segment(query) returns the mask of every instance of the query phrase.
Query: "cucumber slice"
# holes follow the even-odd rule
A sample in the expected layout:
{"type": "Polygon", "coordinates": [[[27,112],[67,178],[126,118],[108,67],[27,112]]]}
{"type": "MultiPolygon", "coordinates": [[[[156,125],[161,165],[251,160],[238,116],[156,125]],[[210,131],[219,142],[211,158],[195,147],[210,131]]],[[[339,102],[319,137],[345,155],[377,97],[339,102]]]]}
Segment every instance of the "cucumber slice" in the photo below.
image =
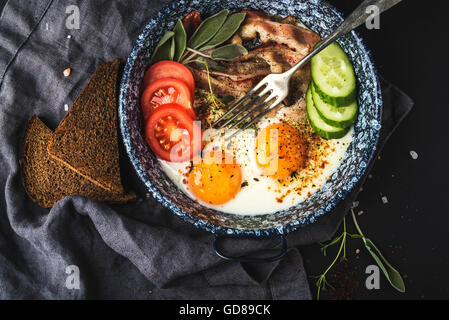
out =
{"type": "Polygon", "coordinates": [[[311,88],[312,98],[317,111],[324,122],[332,126],[343,128],[350,126],[354,123],[357,116],[358,108],[357,102],[353,101],[350,105],[341,107],[336,107],[326,103],[316,91],[315,85],[312,81],[311,88]]]}
{"type": "Polygon", "coordinates": [[[346,54],[336,41],[324,49],[314,57],[312,58],[311,65],[311,72],[312,78],[316,86],[316,91],[326,103],[336,106],[344,106],[348,105],[354,101],[356,96],[356,80],[354,70],[350,61],[346,54]]]}
{"type": "Polygon", "coordinates": [[[315,132],[325,139],[336,139],[341,138],[346,135],[349,130],[349,127],[345,128],[341,128],[332,126],[323,121],[320,116],[315,107],[312,96],[312,87],[311,89],[312,84],[310,84],[306,94],[306,108],[310,123],[315,132]]]}

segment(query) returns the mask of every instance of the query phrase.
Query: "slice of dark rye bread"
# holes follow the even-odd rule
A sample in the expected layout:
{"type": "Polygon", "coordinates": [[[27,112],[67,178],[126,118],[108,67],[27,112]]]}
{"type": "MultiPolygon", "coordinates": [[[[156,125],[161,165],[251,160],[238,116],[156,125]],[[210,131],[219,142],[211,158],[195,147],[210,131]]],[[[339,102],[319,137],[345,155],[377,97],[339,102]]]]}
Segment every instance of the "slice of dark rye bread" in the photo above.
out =
{"type": "Polygon", "coordinates": [[[80,94],[56,130],[48,145],[48,152],[54,159],[62,163],[99,186],[109,191],[122,194],[124,190],[121,182],[119,162],[117,107],[117,86],[120,63],[118,59],[113,62],[105,63],[98,68],[87,85],[80,94]]]}
{"type": "Polygon", "coordinates": [[[30,198],[39,205],[46,208],[50,208],[58,201],[69,195],[81,195],[96,201],[112,203],[124,203],[136,199],[136,194],[115,194],[104,189],[86,179],[61,163],[52,159],[48,153],[47,148],[48,141],[52,139],[53,133],[37,116],[33,116],[29,122],[24,141],[21,158],[22,174],[23,183],[26,191],[30,198]]]}

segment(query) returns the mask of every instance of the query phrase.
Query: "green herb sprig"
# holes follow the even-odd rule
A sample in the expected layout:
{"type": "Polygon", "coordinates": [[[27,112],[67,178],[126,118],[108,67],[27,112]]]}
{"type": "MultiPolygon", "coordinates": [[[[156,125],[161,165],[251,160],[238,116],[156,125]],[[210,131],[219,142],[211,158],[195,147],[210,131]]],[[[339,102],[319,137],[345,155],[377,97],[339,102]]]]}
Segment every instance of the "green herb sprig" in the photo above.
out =
{"type": "Polygon", "coordinates": [[[319,276],[315,276],[318,280],[316,281],[317,291],[317,300],[319,300],[321,290],[326,290],[328,286],[333,289],[325,277],[335,264],[340,258],[340,262],[346,261],[346,241],[348,236],[352,238],[361,238],[366,248],[383,272],[389,282],[392,286],[394,288],[400,292],[405,292],[405,285],[399,272],[390,264],[371,240],[365,237],[358,223],[353,209],[351,209],[351,213],[354,224],[359,234],[351,234],[346,231],[346,218],[343,219],[343,233],[333,239],[326,244],[321,244],[321,251],[325,257],[326,255],[326,251],[329,247],[340,243],[340,246],[337,255],[327,269],[319,276]]]}
{"type": "Polygon", "coordinates": [[[317,300],[319,300],[321,290],[327,290],[327,287],[334,288],[327,282],[326,275],[332,268],[339,259],[340,257],[340,262],[347,261],[346,254],[346,242],[348,235],[352,238],[361,238],[361,236],[357,234],[351,234],[346,231],[346,218],[343,218],[343,233],[326,244],[321,244],[321,251],[325,257],[326,256],[328,248],[333,245],[340,243],[340,247],[336,256],[332,262],[324,272],[320,275],[315,277],[317,278],[316,285],[318,289],[317,292],[317,300]]]}
{"type": "Polygon", "coordinates": [[[229,16],[229,10],[225,9],[209,17],[202,22],[188,40],[182,21],[178,19],[173,31],[167,31],[163,36],[157,46],[151,58],[151,63],[155,63],[162,60],[172,60],[177,61],[183,64],[188,64],[194,62],[198,62],[197,57],[199,56],[207,59],[229,61],[239,57],[248,53],[247,49],[239,44],[231,44],[220,46],[231,38],[239,28],[247,13],[236,13],[229,16]]]}
{"type": "Polygon", "coordinates": [[[389,282],[392,286],[394,288],[401,293],[405,292],[405,285],[403,280],[400,274],[386,259],[375,245],[370,239],[365,237],[361,230],[359,226],[356,218],[353,209],[351,209],[352,219],[353,217],[354,224],[362,239],[366,248],[383,272],[389,282]]]}

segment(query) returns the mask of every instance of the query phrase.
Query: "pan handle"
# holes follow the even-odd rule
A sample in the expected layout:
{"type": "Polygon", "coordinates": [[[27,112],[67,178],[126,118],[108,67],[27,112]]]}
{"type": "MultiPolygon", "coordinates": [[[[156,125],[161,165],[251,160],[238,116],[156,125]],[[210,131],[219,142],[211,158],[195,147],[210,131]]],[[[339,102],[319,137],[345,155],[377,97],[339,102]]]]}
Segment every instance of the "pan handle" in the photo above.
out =
{"type": "Polygon", "coordinates": [[[285,254],[287,250],[287,242],[284,234],[280,234],[280,243],[282,244],[281,251],[277,254],[271,257],[263,258],[255,258],[240,256],[242,257],[231,257],[224,254],[219,250],[217,244],[221,238],[226,238],[217,234],[214,239],[213,246],[215,252],[218,256],[224,260],[232,262],[255,263],[262,263],[273,262],[281,259],[285,254]]]}

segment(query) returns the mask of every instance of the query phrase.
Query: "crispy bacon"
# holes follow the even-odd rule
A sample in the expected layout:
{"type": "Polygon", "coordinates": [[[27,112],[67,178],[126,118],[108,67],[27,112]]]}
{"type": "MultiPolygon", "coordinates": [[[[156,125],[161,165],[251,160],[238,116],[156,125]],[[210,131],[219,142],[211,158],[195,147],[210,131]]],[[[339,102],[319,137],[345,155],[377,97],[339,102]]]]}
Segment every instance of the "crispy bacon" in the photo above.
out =
{"type": "MultiPolygon", "coordinates": [[[[229,42],[243,44],[248,40],[259,38],[262,44],[247,54],[230,62],[220,62],[221,69],[210,66],[210,78],[213,91],[218,95],[231,95],[237,98],[242,96],[261,80],[265,76],[271,73],[282,73],[301,60],[321,38],[320,36],[302,26],[296,19],[289,17],[283,19],[270,16],[264,12],[244,10],[247,14],[242,26],[229,42]]],[[[293,77],[291,82],[293,90],[290,99],[290,103],[295,103],[304,93],[310,81],[310,75],[309,66],[305,66],[303,70],[296,73],[293,77]]],[[[206,70],[191,68],[198,87],[209,90],[209,84],[206,70]]]]}
{"type": "Polygon", "coordinates": [[[293,50],[304,55],[304,56],[308,54],[313,46],[321,39],[319,35],[305,28],[287,23],[280,22],[267,18],[267,14],[256,11],[246,11],[247,15],[244,23],[240,29],[238,35],[244,40],[256,38],[258,36],[263,43],[273,42],[286,45],[293,50]]]}
{"type": "MultiPolygon", "coordinates": [[[[254,86],[262,78],[258,77],[239,81],[233,81],[227,77],[217,76],[216,77],[210,76],[210,80],[213,91],[216,95],[223,96],[230,95],[237,98],[242,96],[254,86]]],[[[200,70],[191,68],[192,73],[195,79],[196,85],[199,88],[209,90],[209,85],[208,78],[206,70],[200,70]]]]}

